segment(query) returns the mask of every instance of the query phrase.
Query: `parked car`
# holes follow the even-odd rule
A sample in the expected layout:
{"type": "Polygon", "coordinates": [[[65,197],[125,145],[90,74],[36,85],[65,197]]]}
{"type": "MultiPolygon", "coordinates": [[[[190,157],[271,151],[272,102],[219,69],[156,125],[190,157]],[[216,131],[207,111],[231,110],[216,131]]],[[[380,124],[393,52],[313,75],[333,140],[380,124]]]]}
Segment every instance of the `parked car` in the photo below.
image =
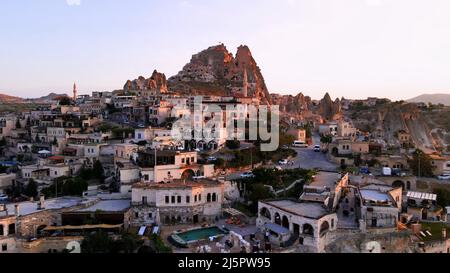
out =
{"type": "Polygon", "coordinates": [[[315,145],[314,147],[314,151],[317,152],[321,152],[321,146],[319,145],[315,145]]]}
{"type": "Polygon", "coordinates": [[[450,180],[450,174],[445,174],[438,176],[438,179],[441,180],[450,180]]]}
{"type": "Polygon", "coordinates": [[[286,159],[282,159],[284,160],[280,160],[279,163],[278,161],[279,165],[288,165],[289,163],[290,162],[286,159]]]}
{"type": "Polygon", "coordinates": [[[306,148],[309,146],[305,143],[300,141],[295,141],[292,146],[298,148],[306,148]]]}
{"type": "Polygon", "coordinates": [[[242,174],[241,173],[241,178],[253,178],[255,177],[253,173],[250,171],[251,172],[246,172],[242,174]]]}
{"type": "Polygon", "coordinates": [[[8,199],[9,199],[7,195],[3,194],[0,194],[0,201],[8,201],[8,199]]]}
{"type": "Polygon", "coordinates": [[[215,157],[210,156],[212,157],[208,157],[208,161],[210,162],[214,162],[217,161],[217,158],[215,157]]]}

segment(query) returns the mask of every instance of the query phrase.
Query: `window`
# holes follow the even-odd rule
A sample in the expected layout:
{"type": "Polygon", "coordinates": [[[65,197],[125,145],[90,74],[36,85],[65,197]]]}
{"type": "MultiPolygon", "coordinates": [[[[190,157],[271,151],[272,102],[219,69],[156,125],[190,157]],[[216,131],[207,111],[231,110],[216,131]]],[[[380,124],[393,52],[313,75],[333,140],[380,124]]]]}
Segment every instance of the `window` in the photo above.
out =
{"type": "Polygon", "coordinates": [[[145,196],[143,197],[142,198],[142,202],[145,206],[147,203],[147,197],[145,196]]]}
{"type": "Polygon", "coordinates": [[[168,204],[169,204],[169,196],[165,196],[165,203],[168,204]]]}
{"type": "Polygon", "coordinates": [[[137,212],[135,212],[135,218],[139,218],[139,213],[137,212]]]}
{"type": "Polygon", "coordinates": [[[200,193],[198,196],[198,201],[201,201],[202,199],[202,195],[200,193]]]}
{"type": "Polygon", "coordinates": [[[145,181],[149,181],[149,176],[147,173],[145,176],[144,174],[144,179],[145,181]]]}
{"type": "Polygon", "coordinates": [[[176,203],[175,202],[175,196],[172,196],[171,201],[172,204],[176,203]]]}
{"type": "Polygon", "coordinates": [[[191,157],[191,162],[194,162],[195,160],[195,158],[193,157],[191,157]]]}
{"type": "Polygon", "coordinates": [[[153,217],[152,213],[149,213],[148,216],[149,218],[153,218],[153,217]]]}
{"type": "Polygon", "coordinates": [[[190,201],[190,196],[186,196],[186,203],[188,203],[189,205],[190,201]]]}
{"type": "Polygon", "coordinates": [[[194,202],[197,202],[198,199],[196,194],[194,197],[194,202]]]}
{"type": "Polygon", "coordinates": [[[2,246],[2,250],[3,252],[7,251],[7,244],[3,244],[2,246]]]}
{"type": "Polygon", "coordinates": [[[185,164],[185,158],[182,158],[181,162],[183,163],[181,164],[185,164]]]}

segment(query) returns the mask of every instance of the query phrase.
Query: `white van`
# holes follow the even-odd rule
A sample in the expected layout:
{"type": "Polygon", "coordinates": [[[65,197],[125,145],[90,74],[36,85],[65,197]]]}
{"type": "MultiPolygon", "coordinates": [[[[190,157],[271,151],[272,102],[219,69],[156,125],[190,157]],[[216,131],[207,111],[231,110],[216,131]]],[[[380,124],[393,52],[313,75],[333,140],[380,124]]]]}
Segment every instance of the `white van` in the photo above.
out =
{"type": "Polygon", "coordinates": [[[293,147],[300,148],[307,148],[308,146],[307,144],[301,141],[294,141],[293,146],[293,147]]]}

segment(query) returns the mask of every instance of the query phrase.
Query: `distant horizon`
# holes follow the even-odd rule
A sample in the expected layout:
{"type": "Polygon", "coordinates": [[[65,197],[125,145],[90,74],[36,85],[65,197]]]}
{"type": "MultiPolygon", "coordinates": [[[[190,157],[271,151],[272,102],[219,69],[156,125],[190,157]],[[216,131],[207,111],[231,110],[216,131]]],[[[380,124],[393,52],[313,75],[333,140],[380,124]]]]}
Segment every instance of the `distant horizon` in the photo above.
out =
{"type": "Polygon", "coordinates": [[[2,42],[0,48],[0,93],[21,97],[40,97],[52,92],[70,94],[73,82],[77,83],[80,94],[121,89],[128,79],[134,79],[141,75],[149,78],[154,68],[170,77],[177,74],[193,55],[213,45],[224,43],[233,55],[240,44],[248,45],[264,77],[270,92],[291,95],[302,93],[318,100],[327,92],[334,98],[364,99],[368,97],[378,97],[393,100],[407,100],[425,94],[450,94],[450,35],[450,19],[446,11],[450,9],[450,2],[444,1],[398,0],[394,1],[380,0],[316,0],[279,0],[218,1],[196,0],[135,0],[131,1],[71,0],[27,1],[4,0],[0,2],[0,9],[7,10],[0,18],[2,42]]]}
{"type": "MultiPolygon", "coordinates": [[[[301,93],[305,96],[309,96],[313,100],[322,100],[328,92],[333,100],[340,98],[339,99],[343,98],[351,100],[365,100],[369,98],[375,97],[381,99],[388,99],[392,101],[406,101],[414,99],[419,97],[428,95],[433,96],[450,95],[450,93],[424,93],[417,95],[413,97],[398,99],[392,99],[388,97],[382,97],[374,95],[369,95],[365,97],[359,97],[359,98],[340,96],[334,96],[329,92],[325,91],[322,96],[314,97],[304,92],[300,92],[295,94],[272,92],[269,90],[270,94],[278,94],[284,96],[292,95],[294,97],[300,93],[301,93]]],[[[6,92],[0,90],[0,95],[6,95],[20,98],[25,100],[30,99],[38,99],[47,96],[51,94],[62,95],[66,95],[70,97],[72,94],[72,90],[66,92],[62,91],[61,92],[51,91],[47,93],[33,97],[27,97],[19,96],[6,92]]],[[[94,90],[89,92],[85,92],[78,90],[78,95],[92,95],[92,92],[111,92],[122,89],[115,89],[113,90],[94,90]]]]}

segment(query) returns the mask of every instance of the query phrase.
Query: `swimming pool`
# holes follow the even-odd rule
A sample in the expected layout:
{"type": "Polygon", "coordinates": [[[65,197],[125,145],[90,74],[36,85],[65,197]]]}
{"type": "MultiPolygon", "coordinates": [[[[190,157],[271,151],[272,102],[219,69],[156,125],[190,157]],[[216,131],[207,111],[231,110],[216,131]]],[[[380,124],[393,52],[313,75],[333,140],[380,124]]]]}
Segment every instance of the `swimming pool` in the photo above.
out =
{"type": "Polygon", "coordinates": [[[206,240],[212,237],[219,237],[223,236],[228,233],[227,232],[217,227],[211,227],[207,228],[204,228],[196,229],[176,234],[173,235],[173,237],[178,237],[187,244],[204,240],[206,240]]]}

